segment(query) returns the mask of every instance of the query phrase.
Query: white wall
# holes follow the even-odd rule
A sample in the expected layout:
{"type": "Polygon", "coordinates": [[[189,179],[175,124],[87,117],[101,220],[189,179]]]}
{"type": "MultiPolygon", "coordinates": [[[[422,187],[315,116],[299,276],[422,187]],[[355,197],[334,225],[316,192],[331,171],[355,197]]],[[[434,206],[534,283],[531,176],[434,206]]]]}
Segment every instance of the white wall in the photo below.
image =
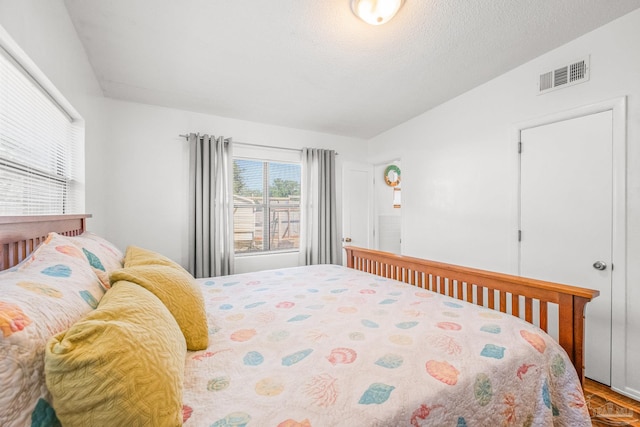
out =
{"type": "MultiPolygon", "coordinates": [[[[372,164],[390,158],[402,157],[403,198],[402,250],[405,254],[515,274],[517,255],[514,251],[516,201],[517,159],[513,130],[517,123],[614,98],[627,95],[627,279],[626,334],[623,338],[627,346],[626,365],[615,367],[623,370],[624,384],[615,385],[627,393],[640,397],[640,371],[631,367],[640,359],[640,312],[635,306],[640,298],[640,163],[640,11],[640,9],[540,57],[372,139],[369,146],[369,157],[372,164]],[[592,60],[590,81],[540,96],[536,95],[538,74],[590,54],[592,60]]],[[[613,325],[619,331],[622,325],[613,325]]]]}
{"type": "Polygon", "coordinates": [[[103,150],[107,143],[105,135],[108,124],[103,111],[103,99],[102,92],[63,2],[58,0],[45,1],[29,0],[12,1],[8,0],[0,0],[0,24],[14,40],[82,116],[85,121],[85,180],[86,192],[85,207],[86,212],[94,213],[94,217],[89,222],[89,228],[97,233],[104,234],[107,221],[103,208],[107,203],[103,193],[104,183],[103,150]]]}
{"type": "MultiPolygon", "coordinates": [[[[186,266],[188,262],[187,238],[188,234],[189,146],[185,139],[177,135],[192,132],[205,133],[232,137],[234,141],[291,148],[314,147],[338,150],[337,165],[337,198],[340,209],[342,161],[360,159],[366,154],[366,142],[363,140],[256,123],[173,109],[106,99],[106,110],[111,124],[108,134],[108,143],[104,150],[104,164],[108,169],[108,178],[104,188],[106,197],[110,202],[106,208],[106,216],[109,220],[106,234],[120,247],[134,244],[158,251],[186,266]]],[[[242,272],[298,265],[298,253],[272,255],[257,255],[236,257],[236,272],[242,272]]]]}

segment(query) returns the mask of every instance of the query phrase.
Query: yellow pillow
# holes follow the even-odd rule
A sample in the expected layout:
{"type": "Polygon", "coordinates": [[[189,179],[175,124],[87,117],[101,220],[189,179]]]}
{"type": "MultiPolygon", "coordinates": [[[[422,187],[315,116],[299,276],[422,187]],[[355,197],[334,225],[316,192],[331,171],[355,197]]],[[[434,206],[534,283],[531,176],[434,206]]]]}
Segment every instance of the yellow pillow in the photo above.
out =
{"type": "Polygon", "coordinates": [[[105,425],[122,426],[176,426],[182,424],[182,393],[186,348],[184,339],[176,322],[164,305],[151,293],[137,285],[125,282],[117,282],[104,296],[97,309],[75,324],[70,329],[51,338],[46,348],[45,362],[46,382],[53,399],[53,406],[59,420],[64,427],[105,425]]]}
{"type": "Polygon", "coordinates": [[[129,246],[126,251],[124,262],[124,268],[143,265],[164,265],[173,267],[185,271],[180,265],[168,258],[156,252],[146,249],[134,246],[129,246]]]}
{"type": "Polygon", "coordinates": [[[203,296],[201,290],[191,275],[183,269],[165,265],[137,265],[112,272],[110,278],[112,283],[122,280],[128,281],[139,285],[151,292],[161,300],[175,318],[185,338],[188,350],[202,350],[208,348],[208,326],[203,296]]]}

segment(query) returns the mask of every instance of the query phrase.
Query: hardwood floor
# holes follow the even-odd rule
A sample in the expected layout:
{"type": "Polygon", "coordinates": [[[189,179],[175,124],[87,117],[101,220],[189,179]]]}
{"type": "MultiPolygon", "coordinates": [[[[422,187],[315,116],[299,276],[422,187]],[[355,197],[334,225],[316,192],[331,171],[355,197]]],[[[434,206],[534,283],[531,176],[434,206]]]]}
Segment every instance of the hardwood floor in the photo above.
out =
{"type": "Polygon", "coordinates": [[[593,426],[600,427],[608,426],[635,427],[640,427],[640,402],[612,391],[609,387],[589,379],[585,379],[583,386],[585,398],[592,418],[593,426]]]}

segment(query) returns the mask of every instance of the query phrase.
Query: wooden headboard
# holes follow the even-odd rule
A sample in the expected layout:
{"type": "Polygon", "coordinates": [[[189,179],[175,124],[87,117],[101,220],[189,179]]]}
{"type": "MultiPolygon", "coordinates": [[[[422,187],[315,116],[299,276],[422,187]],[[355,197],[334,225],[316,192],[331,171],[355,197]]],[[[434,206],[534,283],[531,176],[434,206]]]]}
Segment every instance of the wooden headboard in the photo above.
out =
{"type": "Polygon", "coordinates": [[[86,229],[86,219],[91,217],[91,214],[74,214],[72,215],[15,216],[0,216],[0,271],[13,267],[30,255],[33,251],[46,237],[49,232],[55,232],[67,236],[75,236],[83,233],[86,229]]]}

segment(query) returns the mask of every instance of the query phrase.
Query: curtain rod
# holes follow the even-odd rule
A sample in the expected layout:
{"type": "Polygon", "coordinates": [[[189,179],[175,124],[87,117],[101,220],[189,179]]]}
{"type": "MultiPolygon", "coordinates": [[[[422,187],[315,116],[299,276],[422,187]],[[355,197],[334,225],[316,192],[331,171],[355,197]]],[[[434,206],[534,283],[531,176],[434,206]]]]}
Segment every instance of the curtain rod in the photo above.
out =
{"type": "MultiPolygon", "coordinates": [[[[270,145],[265,145],[250,143],[240,142],[234,141],[233,144],[235,144],[260,148],[270,148],[284,150],[289,150],[293,151],[302,152],[302,149],[291,148],[285,147],[281,147],[270,145]]],[[[188,139],[189,135],[181,134],[180,133],[179,137],[184,137],[182,138],[188,139]]],[[[336,156],[340,153],[336,152],[336,156]]]]}

